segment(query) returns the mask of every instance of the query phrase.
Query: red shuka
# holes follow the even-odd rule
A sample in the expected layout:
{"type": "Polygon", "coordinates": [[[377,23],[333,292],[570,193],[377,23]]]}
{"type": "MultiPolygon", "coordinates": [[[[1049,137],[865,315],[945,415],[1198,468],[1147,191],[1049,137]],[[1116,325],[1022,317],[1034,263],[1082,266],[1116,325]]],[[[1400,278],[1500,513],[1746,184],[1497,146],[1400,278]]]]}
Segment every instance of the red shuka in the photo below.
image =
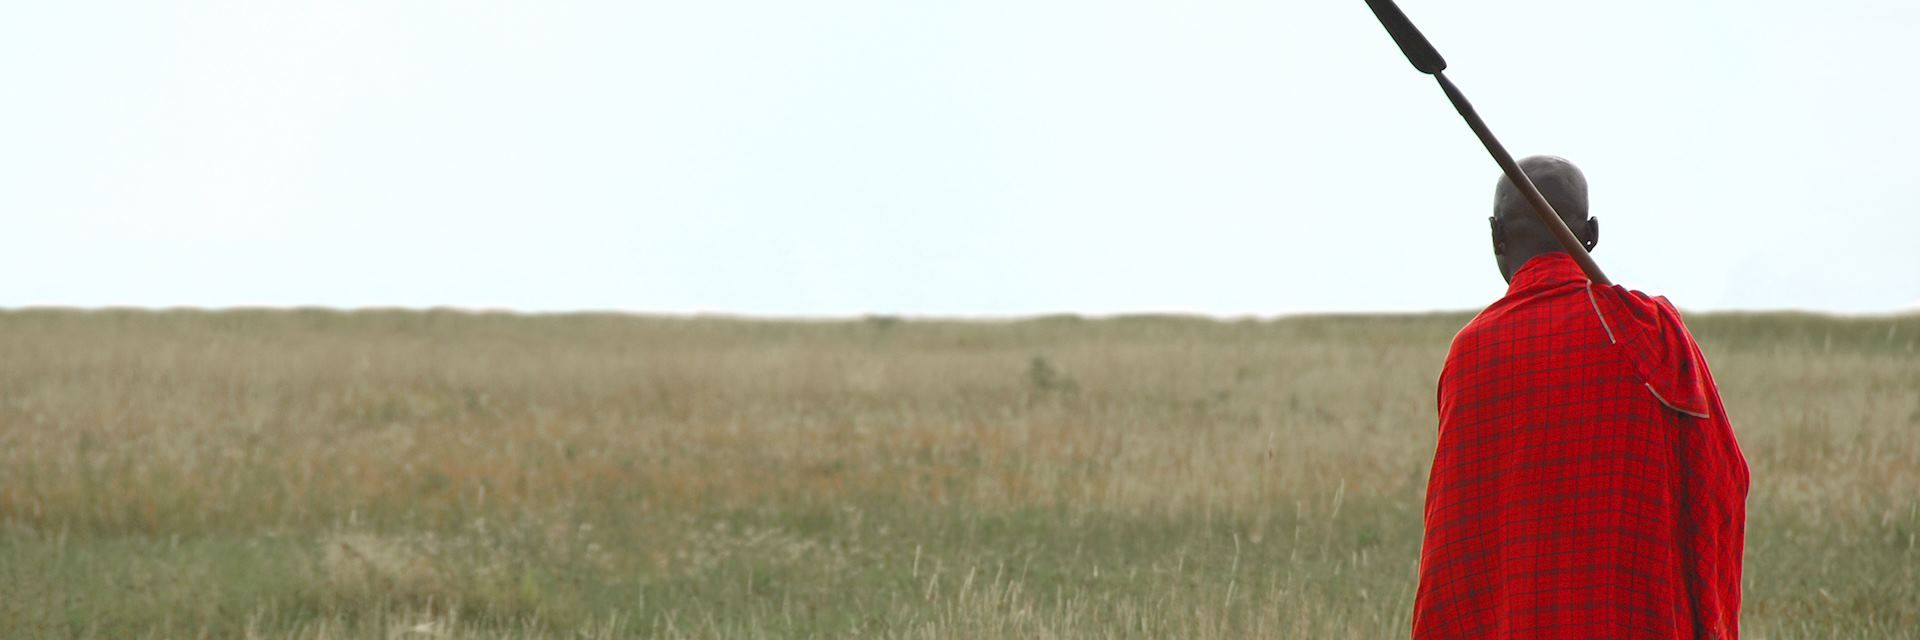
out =
{"type": "Polygon", "coordinates": [[[1528,261],[1512,279],[1507,295],[1477,316],[1454,339],[1438,384],[1439,434],[1424,512],[1425,530],[1413,619],[1413,638],[1737,638],[1747,470],[1703,356],[1666,299],[1590,282],[1566,253],[1547,253],[1528,261]]]}

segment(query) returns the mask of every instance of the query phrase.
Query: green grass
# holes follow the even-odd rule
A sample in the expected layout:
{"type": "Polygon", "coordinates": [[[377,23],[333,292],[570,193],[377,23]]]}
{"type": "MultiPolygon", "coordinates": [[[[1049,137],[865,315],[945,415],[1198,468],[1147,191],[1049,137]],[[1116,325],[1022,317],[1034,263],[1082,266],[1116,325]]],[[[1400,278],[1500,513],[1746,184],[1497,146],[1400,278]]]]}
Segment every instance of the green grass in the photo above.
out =
{"type": "MultiPolygon", "coordinates": [[[[1178,317],[1044,318],[999,324],[874,318],[841,322],[329,311],[89,312],[38,310],[0,313],[0,637],[238,637],[1392,637],[1406,634],[1417,560],[1421,496],[1433,442],[1432,380],[1462,314],[1321,317],[1227,322],[1178,317]]],[[[1920,317],[1856,318],[1761,314],[1693,316],[1752,468],[1744,630],[1747,638],[1920,638],[1920,317]]]]}

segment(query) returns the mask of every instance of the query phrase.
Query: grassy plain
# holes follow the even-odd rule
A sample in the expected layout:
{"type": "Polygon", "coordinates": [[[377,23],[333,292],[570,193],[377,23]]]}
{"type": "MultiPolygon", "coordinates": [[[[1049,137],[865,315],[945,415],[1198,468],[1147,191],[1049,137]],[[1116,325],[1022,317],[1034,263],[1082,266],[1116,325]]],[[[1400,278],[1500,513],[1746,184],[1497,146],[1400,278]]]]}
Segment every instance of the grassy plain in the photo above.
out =
{"type": "MultiPolygon", "coordinates": [[[[0,637],[989,637],[1381,638],[1405,636],[1416,565],[1422,492],[1433,443],[1433,378],[1462,314],[1219,321],[1174,317],[1044,318],[1002,323],[867,319],[838,322],[334,311],[149,312],[0,311],[0,637]]],[[[1838,319],[1801,315],[1706,315],[1689,319],[1713,364],[1753,471],[1744,627],[1748,638],[1920,638],[1920,316],[1838,319]]]]}

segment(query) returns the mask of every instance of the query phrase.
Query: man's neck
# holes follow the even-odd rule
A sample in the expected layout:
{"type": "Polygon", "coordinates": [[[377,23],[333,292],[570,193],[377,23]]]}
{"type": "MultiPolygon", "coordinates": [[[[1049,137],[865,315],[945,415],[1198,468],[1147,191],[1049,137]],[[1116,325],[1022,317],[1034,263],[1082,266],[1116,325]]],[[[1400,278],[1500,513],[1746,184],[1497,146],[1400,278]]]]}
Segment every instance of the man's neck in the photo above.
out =
{"type": "Polygon", "coordinates": [[[1507,280],[1507,294],[1536,286],[1551,286],[1551,284],[1568,283],[1586,280],[1586,273],[1580,270],[1580,265],[1564,252],[1541,252],[1529,258],[1513,273],[1513,277],[1507,280]]]}
{"type": "Polygon", "coordinates": [[[1518,254],[1511,260],[1504,263],[1505,267],[1512,270],[1503,274],[1503,275],[1510,286],[1517,275],[1529,265],[1544,255],[1557,254],[1571,259],[1567,252],[1557,249],[1539,249],[1528,253],[1518,254]]]}

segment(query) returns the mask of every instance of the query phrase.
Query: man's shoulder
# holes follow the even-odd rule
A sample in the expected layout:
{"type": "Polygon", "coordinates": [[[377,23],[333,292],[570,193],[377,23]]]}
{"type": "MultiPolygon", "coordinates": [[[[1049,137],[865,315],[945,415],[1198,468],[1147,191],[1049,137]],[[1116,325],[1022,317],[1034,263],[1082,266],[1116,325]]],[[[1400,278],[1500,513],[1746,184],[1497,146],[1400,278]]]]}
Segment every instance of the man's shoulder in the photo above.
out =
{"type": "Polygon", "coordinates": [[[1717,392],[1704,356],[1677,309],[1667,298],[1612,285],[1591,287],[1596,313],[1606,325],[1610,339],[1633,367],[1638,376],[1662,403],[1677,411],[1698,417],[1708,417],[1717,401],[1717,392]]]}
{"type": "Polygon", "coordinates": [[[1593,301],[1594,311],[1607,326],[1614,341],[1621,343],[1643,342],[1663,338],[1667,341],[1691,344],[1692,338],[1679,311],[1667,297],[1630,289],[1620,285],[1591,285],[1588,292],[1593,301]]]}
{"type": "Polygon", "coordinates": [[[1595,310],[1584,288],[1576,285],[1518,296],[1512,295],[1501,298],[1476,315],[1455,336],[1452,349],[1459,350],[1496,342],[1533,339],[1554,334],[1564,334],[1598,326],[1593,320],[1595,310]]]}

